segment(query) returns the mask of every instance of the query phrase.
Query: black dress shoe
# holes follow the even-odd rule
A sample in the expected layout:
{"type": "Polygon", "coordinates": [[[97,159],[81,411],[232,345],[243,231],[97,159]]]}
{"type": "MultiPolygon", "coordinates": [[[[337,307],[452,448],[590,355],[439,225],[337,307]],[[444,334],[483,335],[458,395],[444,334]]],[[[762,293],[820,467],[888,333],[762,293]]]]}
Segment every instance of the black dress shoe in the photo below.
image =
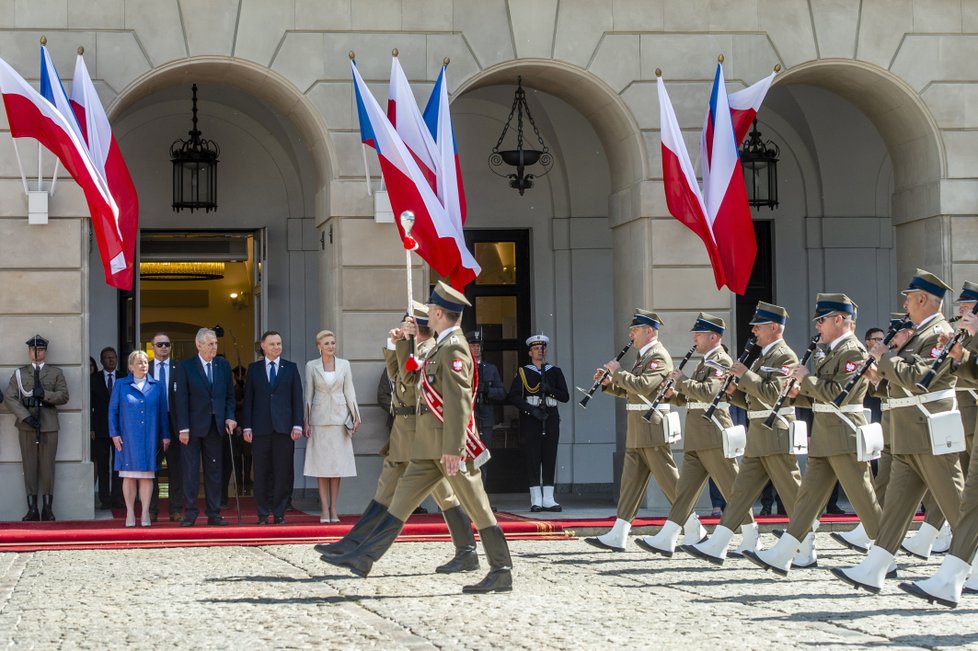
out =
{"type": "Polygon", "coordinates": [[[846,511],[837,505],[829,505],[826,510],[826,514],[835,515],[845,515],[846,511]]]}
{"type": "Polygon", "coordinates": [[[530,510],[530,512],[535,512],[533,513],[541,512],[545,509],[540,505],[531,505],[530,510]]]}
{"type": "Polygon", "coordinates": [[[195,522],[195,519],[191,519],[185,518],[180,522],[180,527],[190,527],[194,526],[195,522]]]}
{"type": "Polygon", "coordinates": [[[170,522],[179,522],[183,520],[182,514],[178,511],[168,513],[170,522]]]}
{"type": "Polygon", "coordinates": [[[227,520],[219,515],[217,516],[212,516],[208,517],[208,525],[213,526],[227,526],[228,524],[227,520]]]}
{"type": "Polygon", "coordinates": [[[414,514],[427,514],[428,510],[424,507],[423,506],[419,506],[411,513],[414,514]]]}
{"type": "Polygon", "coordinates": [[[111,510],[112,506],[110,502],[106,501],[99,501],[98,506],[98,510],[111,510]]]}
{"type": "Polygon", "coordinates": [[[274,516],[274,524],[279,525],[285,524],[286,520],[284,516],[274,516]]]}
{"type": "Polygon", "coordinates": [[[264,516],[259,516],[257,520],[257,524],[260,525],[267,525],[268,523],[268,516],[266,515],[264,516]]]}
{"type": "Polygon", "coordinates": [[[771,507],[769,506],[763,506],[758,515],[761,516],[769,516],[772,514],[771,507]]]}

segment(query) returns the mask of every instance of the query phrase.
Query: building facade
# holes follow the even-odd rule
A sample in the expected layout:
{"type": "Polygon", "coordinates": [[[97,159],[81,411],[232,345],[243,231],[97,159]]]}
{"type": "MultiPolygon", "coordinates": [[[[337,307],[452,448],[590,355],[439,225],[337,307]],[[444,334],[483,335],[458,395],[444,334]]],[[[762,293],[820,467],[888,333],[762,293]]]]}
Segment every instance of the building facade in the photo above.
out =
{"type": "MultiPolygon", "coordinates": [[[[182,354],[190,355],[195,328],[227,323],[220,350],[237,366],[253,360],[256,334],[269,327],[283,333],[287,358],[300,362],[315,356],[314,335],[324,327],[337,332],[340,356],[351,360],[366,424],[355,440],[360,476],[345,485],[340,510],[357,512],[373,489],[386,429],[374,396],[386,331],[399,320],[405,305],[404,252],[375,201],[380,168],[372,151],[366,157],[372,179],[368,192],[349,67],[349,51],[380,102],[384,101],[394,47],[422,106],[445,59],[468,205],[466,228],[487,274],[471,288],[477,301],[470,325],[486,328],[506,383],[526,354],[517,343],[532,331],[551,336],[550,360],[563,368],[570,386],[589,387],[592,373],[627,341],[627,321],[634,306],[654,308],[667,321],[661,337],[677,358],[689,347],[688,328],[698,310],[709,310],[735,324],[746,303],[715,287],[704,247],[666,209],[662,188],[655,69],[661,68],[691,152],[696,152],[717,58],[722,53],[729,91],[742,88],[783,66],[759,114],[758,129],[780,147],[778,209],[755,210],[762,272],[750,290],[785,306],[791,314],[786,338],[799,351],[810,336],[809,312],[816,291],[846,291],[860,306],[860,327],[879,325],[900,305],[898,289],[919,265],[957,284],[976,277],[978,77],[971,62],[978,45],[978,3],[971,0],[737,0],[0,0],[0,55],[28,80],[38,79],[38,41],[43,34],[66,86],[80,45],[140,194],[141,260],[173,263],[222,262],[221,281],[155,280],[147,273],[131,297],[106,287],[81,192],[68,178],[56,184],[46,225],[28,225],[26,197],[5,116],[0,119],[0,371],[5,381],[27,357],[22,342],[37,331],[51,340],[48,362],[64,367],[72,399],[62,410],[55,505],[60,519],[90,517],[93,511],[88,435],[88,358],[105,346],[143,346],[157,329],[172,332],[182,354]],[[172,212],[169,145],[190,127],[190,87],[198,84],[200,130],[221,145],[217,212],[172,212]],[[522,197],[485,164],[509,111],[520,77],[537,125],[556,163],[522,197]]],[[[557,482],[581,490],[613,486],[623,445],[624,412],[600,397],[587,410],[564,404],[557,482]]],[[[0,406],[0,519],[23,515],[23,483],[12,415],[0,406]]],[[[511,437],[504,434],[496,462],[501,475],[518,473],[511,437]]],[[[23,141],[17,149],[25,171],[38,169],[36,143],[23,141]]],[[[415,258],[414,295],[421,298],[433,278],[415,258]]],[[[51,176],[54,156],[44,152],[40,167],[51,176]]],[[[747,335],[734,326],[726,341],[732,346],[747,335]]],[[[297,453],[297,487],[303,487],[301,446],[297,453]]]]}

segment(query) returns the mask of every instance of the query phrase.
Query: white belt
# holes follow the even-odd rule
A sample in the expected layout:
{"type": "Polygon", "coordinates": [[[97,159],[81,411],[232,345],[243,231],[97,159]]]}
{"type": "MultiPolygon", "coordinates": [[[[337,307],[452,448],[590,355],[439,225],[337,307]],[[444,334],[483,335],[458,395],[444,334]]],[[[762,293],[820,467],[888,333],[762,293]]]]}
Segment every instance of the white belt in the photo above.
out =
{"type": "Polygon", "coordinates": [[[864,409],[862,405],[854,404],[846,405],[838,408],[833,405],[835,404],[819,403],[814,403],[811,408],[814,413],[846,413],[848,414],[863,413],[864,409]]]}
{"type": "MultiPolygon", "coordinates": [[[[769,409],[763,410],[751,410],[747,412],[748,418],[752,420],[763,418],[767,418],[773,410],[769,409]]],[[[795,416],[795,411],[794,407],[784,407],[779,409],[777,413],[778,416],[795,416]]]]}
{"type": "Polygon", "coordinates": [[[884,412],[889,411],[890,409],[889,399],[881,399],[881,411],[884,412]]]}
{"type": "Polygon", "coordinates": [[[888,400],[889,408],[892,409],[921,405],[955,397],[955,389],[947,389],[945,390],[932,392],[924,394],[905,397],[890,397],[888,400]]]}
{"type": "MultiPolygon", "coordinates": [[[[690,402],[685,406],[690,410],[705,410],[709,409],[712,405],[712,403],[702,402],[690,402]]],[[[730,403],[722,402],[717,404],[716,408],[724,410],[729,409],[730,405],[728,404],[730,403]]]]}
{"type": "MultiPolygon", "coordinates": [[[[650,405],[640,404],[626,404],[626,411],[648,411],[650,405]]],[[[663,413],[667,413],[671,410],[671,406],[667,404],[656,406],[656,410],[663,413]]]]}
{"type": "Polygon", "coordinates": [[[541,405],[541,400],[540,396],[528,396],[524,399],[528,404],[535,407],[541,405]]]}

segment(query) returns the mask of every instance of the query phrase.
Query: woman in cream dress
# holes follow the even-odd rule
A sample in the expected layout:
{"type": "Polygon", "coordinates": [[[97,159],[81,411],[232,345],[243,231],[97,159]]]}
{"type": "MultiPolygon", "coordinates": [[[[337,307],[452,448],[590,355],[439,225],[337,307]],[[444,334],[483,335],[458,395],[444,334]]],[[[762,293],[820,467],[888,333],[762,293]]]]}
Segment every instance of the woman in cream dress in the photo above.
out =
{"type": "Polygon", "coordinates": [[[304,397],[306,419],[304,433],[309,440],[306,450],[304,475],[317,478],[322,508],[321,522],[339,522],[336,507],[341,477],[356,476],[356,472],[352,437],[360,425],[360,417],[353,384],[350,362],[336,357],[336,338],[333,332],[324,329],[316,335],[316,342],[322,357],[307,362],[305,370],[304,397]],[[347,427],[352,421],[352,428],[347,427]]]}

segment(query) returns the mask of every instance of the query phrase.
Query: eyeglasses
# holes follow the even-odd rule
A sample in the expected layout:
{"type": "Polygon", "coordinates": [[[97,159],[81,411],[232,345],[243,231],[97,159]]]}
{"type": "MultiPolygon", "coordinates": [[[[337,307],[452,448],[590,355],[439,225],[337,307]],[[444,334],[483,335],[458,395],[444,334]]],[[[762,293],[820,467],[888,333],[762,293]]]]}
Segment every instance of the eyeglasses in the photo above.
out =
{"type": "Polygon", "coordinates": [[[157,342],[153,344],[156,347],[167,348],[171,347],[171,342],[157,342]]]}

